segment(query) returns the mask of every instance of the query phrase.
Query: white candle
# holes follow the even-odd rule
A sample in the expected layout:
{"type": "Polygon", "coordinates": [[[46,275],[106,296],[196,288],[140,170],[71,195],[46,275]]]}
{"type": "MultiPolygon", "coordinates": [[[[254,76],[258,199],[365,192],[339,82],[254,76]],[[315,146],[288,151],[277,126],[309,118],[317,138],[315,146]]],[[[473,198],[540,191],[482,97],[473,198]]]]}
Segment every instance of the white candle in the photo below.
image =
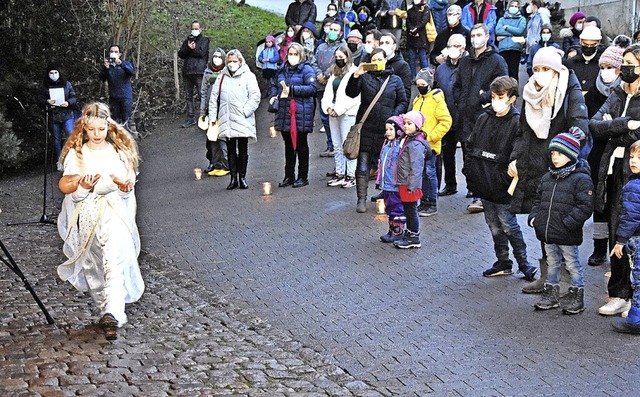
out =
{"type": "Polygon", "coordinates": [[[264,182],[262,185],[263,195],[268,196],[272,194],[272,186],[270,182],[264,182]]]}
{"type": "Polygon", "coordinates": [[[194,168],[193,173],[194,171],[195,180],[200,180],[202,176],[202,171],[204,171],[200,168],[194,168]]]}
{"type": "Polygon", "coordinates": [[[384,199],[377,199],[376,202],[377,213],[380,214],[385,214],[385,208],[384,199]]]}

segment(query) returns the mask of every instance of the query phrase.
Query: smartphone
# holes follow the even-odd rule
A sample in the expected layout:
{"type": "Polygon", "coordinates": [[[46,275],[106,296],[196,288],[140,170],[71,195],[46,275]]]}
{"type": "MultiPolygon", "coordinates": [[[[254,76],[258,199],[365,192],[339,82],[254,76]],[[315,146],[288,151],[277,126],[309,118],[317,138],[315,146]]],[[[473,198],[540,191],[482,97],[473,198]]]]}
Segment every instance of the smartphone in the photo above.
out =
{"type": "Polygon", "coordinates": [[[361,64],[362,66],[364,71],[378,71],[382,69],[378,68],[382,65],[378,63],[363,63],[361,64]]]}

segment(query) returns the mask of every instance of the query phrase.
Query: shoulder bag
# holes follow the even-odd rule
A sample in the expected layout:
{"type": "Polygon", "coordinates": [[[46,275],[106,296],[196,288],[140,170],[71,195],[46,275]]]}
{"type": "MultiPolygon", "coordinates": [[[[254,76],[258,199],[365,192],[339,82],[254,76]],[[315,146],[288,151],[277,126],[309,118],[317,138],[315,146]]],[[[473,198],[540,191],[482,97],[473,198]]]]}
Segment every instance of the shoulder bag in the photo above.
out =
{"type": "Polygon", "coordinates": [[[360,121],[352,126],[343,144],[343,152],[346,158],[353,160],[358,158],[360,145],[361,129],[369,114],[382,94],[391,76],[388,76],[371,103],[360,121]]]}

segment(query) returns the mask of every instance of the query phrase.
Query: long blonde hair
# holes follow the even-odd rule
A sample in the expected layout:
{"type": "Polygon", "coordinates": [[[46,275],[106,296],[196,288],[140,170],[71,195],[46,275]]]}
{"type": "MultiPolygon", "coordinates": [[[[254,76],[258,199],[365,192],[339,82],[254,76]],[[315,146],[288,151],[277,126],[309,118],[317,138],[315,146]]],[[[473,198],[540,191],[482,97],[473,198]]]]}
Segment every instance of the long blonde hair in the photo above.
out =
{"type": "Polygon", "coordinates": [[[139,164],[139,155],[137,145],[135,141],[129,132],[111,118],[109,108],[105,103],[95,102],[85,106],[82,112],[82,116],[75,122],[74,128],[63,148],[60,155],[59,164],[64,164],[64,160],[71,149],[75,150],[80,167],[83,168],[83,164],[82,147],[89,139],[85,131],[85,125],[93,118],[103,119],[108,123],[108,127],[106,141],[113,145],[116,151],[127,160],[127,166],[137,173],[139,164]]]}

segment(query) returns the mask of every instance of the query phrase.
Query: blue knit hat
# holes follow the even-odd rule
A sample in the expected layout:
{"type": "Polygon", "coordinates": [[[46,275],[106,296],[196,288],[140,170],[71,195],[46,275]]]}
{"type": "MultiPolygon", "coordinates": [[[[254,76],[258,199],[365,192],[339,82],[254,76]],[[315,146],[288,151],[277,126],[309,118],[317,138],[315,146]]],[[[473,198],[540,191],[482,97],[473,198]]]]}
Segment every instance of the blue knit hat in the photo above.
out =
{"type": "Polygon", "coordinates": [[[580,152],[580,142],[585,139],[586,135],[579,127],[572,127],[568,133],[561,133],[555,136],[551,141],[549,147],[549,151],[556,151],[565,155],[573,161],[577,160],[580,152]]]}

